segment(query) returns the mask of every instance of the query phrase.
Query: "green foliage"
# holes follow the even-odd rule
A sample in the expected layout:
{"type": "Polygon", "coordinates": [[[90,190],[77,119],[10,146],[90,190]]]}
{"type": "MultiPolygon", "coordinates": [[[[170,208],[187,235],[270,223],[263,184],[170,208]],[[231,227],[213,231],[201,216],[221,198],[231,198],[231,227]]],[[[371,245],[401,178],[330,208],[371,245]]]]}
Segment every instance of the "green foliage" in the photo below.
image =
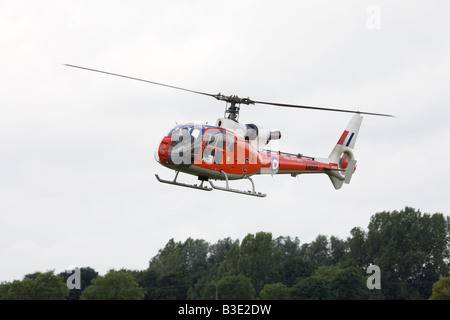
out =
{"type": "Polygon", "coordinates": [[[296,282],[298,278],[308,277],[313,274],[314,269],[313,262],[307,261],[300,248],[300,241],[297,237],[293,240],[289,237],[280,237],[275,240],[274,246],[281,254],[281,261],[278,267],[278,281],[284,284],[288,287],[292,287],[296,282]]]}
{"type": "Polygon", "coordinates": [[[296,285],[290,290],[289,298],[296,300],[331,300],[337,298],[336,294],[332,290],[332,285],[331,280],[325,277],[319,276],[311,276],[307,278],[300,279],[296,285]]]}
{"type": "Polygon", "coordinates": [[[226,259],[229,252],[235,245],[239,246],[239,241],[234,241],[230,238],[225,238],[227,239],[220,240],[210,246],[208,252],[208,262],[211,267],[215,269],[217,269],[226,259]]]}
{"type": "Polygon", "coordinates": [[[351,266],[355,266],[360,269],[366,269],[373,261],[373,257],[369,257],[367,246],[368,246],[367,237],[367,233],[360,228],[356,227],[350,231],[351,237],[347,238],[346,244],[347,250],[346,255],[344,255],[342,263],[351,266]]]}
{"type": "Polygon", "coordinates": [[[203,278],[198,281],[194,287],[189,290],[188,295],[188,299],[199,300],[250,300],[255,298],[255,290],[249,278],[246,277],[241,274],[239,275],[234,275],[226,276],[218,280],[203,278]]]}
{"type": "Polygon", "coordinates": [[[174,241],[174,239],[170,239],[166,246],[150,261],[149,268],[156,276],[154,288],[147,292],[147,298],[155,300],[186,299],[187,292],[191,285],[206,273],[210,272],[213,267],[208,257],[209,244],[203,240],[196,240],[189,238],[183,243],[174,241]]]}
{"type": "Polygon", "coordinates": [[[271,233],[260,232],[255,235],[249,234],[243,239],[240,250],[239,271],[244,275],[251,279],[253,286],[258,293],[262,288],[271,278],[276,270],[276,266],[280,263],[282,255],[279,251],[275,250],[271,233]]]}
{"type": "Polygon", "coordinates": [[[233,275],[222,278],[218,283],[218,300],[251,300],[255,298],[255,290],[250,279],[242,275],[233,275]]]}
{"type": "Polygon", "coordinates": [[[371,217],[367,230],[356,226],[345,241],[333,236],[318,235],[311,243],[300,243],[299,238],[283,237],[273,238],[271,233],[261,232],[249,234],[241,241],[228,238],[210,244],[203,240],[189,238],[183,242],[177,242],[172,238],[149,262],[149,268],[139,271],[111,271],[101,278],[92,268],[81,268],[81,290],[68,290],[65,282],[72,273],[62,273],[55,277],[52,272],[43,273],[37,272],[26,275],[22,281],[4,282],[0,284],[0,299],[80,299],[151,299],[176,300],[229,299],[297,299],[334,300],[381,299],[439,299],[448,297],[450,269],[450,218],[439,214],[423,214],[418,210],[408,207],[400,211],[377,213],[371,217]],[[377,265],[381,271],[381,290],[367,288],[367,267],[372,264],[377,265]]]}
{"type": "Polygon", "coordinates": [[[441,279],[437,282],[433,284],[432,293],[430,300],[450,300],[450,277],[446,277],[441,279]]]}
{"type": "Polygon", "coordinates": [[[382,286],[385,299],[425,299],[431,295],[432,283],[438,281],[441,276],[448,276],[450,271],[448,261],[449,255],[448,226],[446,220],[442,214],[423,214],[418,210],[407,207],[403,210],[391,212],[383,212],[375,214],[370,221],[365,246],[369,259],[382,270],[382,286]]]}
{"type": "Polygon", "coordinates": [[[328,279],[330,282],[332,290],[335,296],[334,299],[345,300],[356,300],[369,299],[373,296],[371,291],[366,286],[367,277],[360,272],[356,267],[348,267],[344,268],[337,266],[321,266],[315,271],[314,275],[328,279]]]}
{"type": "Polygon", "coordinates": [[[148,300],[152,299],[156,289],[158,289],[158,273],[153,269],[148,268],[147,270],[135,272],[133,276],[140,287],[142,287],[146,293],[144,299],[148,300]]]}
{"type": "Polygon", "coordinates": [[[318,235],[315,240],[308,244],[303,244],[301,248],[304,257],[308,261],[314,265],[315,267],[325,265],[331,265],[331,256],[329,250],[329,245],[327,237],[323,235],[318,235]]]}
{"type": "Polygon", "coordinates": [[[187,293],[187,300],[214,300],[217,298],[218,280],[213,279],[209,276],[205,276],[198,280],[193,287],[190,288],[187,293]]]}
{"type": "Polygon", "coordinates": [[[92,281],[92,285],[86,288],[81,296],[81,300],[141,300],[144,298],[145,292],[134,279],[130,272],[123,270],[117,271],[111,270],[104,276],[100,276],[93,280],[92,281]]]}
{"type": "Polygon", "coordinates": [[[4,282],[0,284],[0,300],[34,300],[34,283],[30,280],[25,280],[21,281],[15,280],[11,282],[4,282]]]}
{"type": "Polygon", "coordinates": [[[285,285],[279,282],[278,283],[270,284],[266,284],[261,291],[260,294],[261,299],[266,300],[287,300],[289,295],[289,288],[285,285]]]}
{"type": "Polygon", "coordinates": [[[65,300],[69,294],[69,290],[61,277],[54,275],[54,271],[48,271],[43,273],[38,272],[24,276],[23,281],[15,280],[12,282],[5,282],[0,285],[0,300],[65,300]]]}
{"type": "Polygon", "coordinates": [[[226,259],[223,262],[219,267],[217,272],[221,275],[228,275],[239,274],[240,272],[240,245],[239,241],[236,241],[236,242],[232,244],[226,255],[226,259]]]}
{"type": "Polygon", "coordinates": [[[186,294],[189,287],[187,282],[182,273],[178,272],[179,273],[172,273],[160,275],[158,277],[156,280],[156,285],[153,289],[148,292],[148,297],[152,300],[182,300],[186,299],[186,294]]]}
{"type": "Polygon", "coordinates": [[[355,300],[370,299],[374,296],[368,289],[366,285],[366,279],[357,268],[353,267],[344,268],[337,266],[321,266],[316,270],[312,276],[306,278],[300,279],[296,285],[290,290],[290,299],[313,300],[355,300]]]}

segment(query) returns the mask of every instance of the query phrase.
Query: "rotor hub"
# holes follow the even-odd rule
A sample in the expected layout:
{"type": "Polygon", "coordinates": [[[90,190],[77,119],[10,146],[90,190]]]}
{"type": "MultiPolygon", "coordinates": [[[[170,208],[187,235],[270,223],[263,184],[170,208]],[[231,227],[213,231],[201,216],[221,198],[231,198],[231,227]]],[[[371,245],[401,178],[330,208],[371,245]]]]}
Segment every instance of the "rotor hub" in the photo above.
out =
{"type": "Polygon", "coordinates": [[[225,112],[225,118],[238,122],[239,116],[240,105],[243,104],[249,105],[251,104],[255,104],[255,102],[249,98],[240,98],[236,95],[226,96],[220,93],[216,95],[213,96],[218,100],[227,102],[227,104],[225,112]],[[230,105],[228,105],[229,102],[230,105]]]}

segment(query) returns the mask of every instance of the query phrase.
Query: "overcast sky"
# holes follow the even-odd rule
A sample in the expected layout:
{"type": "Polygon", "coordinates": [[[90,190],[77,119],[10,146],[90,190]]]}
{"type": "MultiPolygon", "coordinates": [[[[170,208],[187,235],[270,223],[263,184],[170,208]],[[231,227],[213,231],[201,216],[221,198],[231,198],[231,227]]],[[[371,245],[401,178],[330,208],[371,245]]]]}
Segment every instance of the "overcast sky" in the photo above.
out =
{"type": "MultiPolygon", "coordinates": [[[[73,265],[93,268],[103,275],[111,268],[146,269],[149,261],[169,240],[184,241],[189,237],[213,242],[228,237],[241,240],[249,233],[270,232],[274,237],[283,236],[298,237],[302,243],[310,242],[321,234],[346,239],[353,227],[366,228],[372,215],[378,212],[400,210],[408,205],[427,213],[450,213],[450,170],[446,162],[450,158],[449,91],[450,75],[450,4],[444,1],[233,1],[4,1],[0,3],[0,281],[11,281],[31,272],[53,270],[58,273],[73,265]],[[155,173],[166,179],[173,179],[175,172],[162,167],[154,160],[154,151],[163,134],[177,123],[200,121],[212,124],[223,115],[225,104],[208,97],[63,66],[64,62],[99,69],[206,92],[249,97],[255,100],[361,110],[371,112],[395,114],[397,118],[365,116],[355,148],[358,167],[350,183],[336,192],[327,176],[258,176],[254,178],[257,191],[268,193],[265,199],[218,191],[206,192],[158,183],[155,173]]],[[[257,105],[241,107],[240,121],[282,131],[281,150],[327,158],[351,117],[351,114],[292,109],[257,105]]],[[[249,181],[236,181],[231,186],[246,190],[250,188],[249,181]]],[[[196,183],[195,177],[180,174],[179,181],[196,183]]]]}

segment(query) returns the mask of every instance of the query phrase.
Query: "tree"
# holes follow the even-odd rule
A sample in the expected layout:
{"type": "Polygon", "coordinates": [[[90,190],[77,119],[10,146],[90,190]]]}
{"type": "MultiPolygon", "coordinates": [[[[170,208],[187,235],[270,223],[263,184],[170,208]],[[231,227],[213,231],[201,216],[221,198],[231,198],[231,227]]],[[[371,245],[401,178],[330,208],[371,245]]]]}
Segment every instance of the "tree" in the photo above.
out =
{"type": "Polygon", "coordinates": [[[143,298],[146,300],[151,300],[154,293],[154,290],[156,290],[158,285],[158,274],[155,270],[151,268],[147,268],[146,270],[135,272],[133,275],[139,286],[143,288],[146,293],[145,297],[143,298]]]}
{"type": "Polygon", "coordinates": [[[196,240],[189,238],[183,243],[175,241],[171,238],[164,248],[158,252],[156,256],[152,258],[149,264],[149,268],[153,270],[158,275],[157,280],[157,287],[147,294],[150,299],[186,299],[186,295],[189,288],[193,286],[200,277],[209,270],[210,266],[207,259],[209,247],[209,244],[203,240],[196,240]]]}
{"type": "Polygon", "coordinates": [[[366,270],[369,265],[373,262],[373,257],[369,257],[369,253],[367,239],[367,233],[359,227],[355,227],[350,231],[351,237],[348,237],[346,243],[347,251],[343,258],[343,263],[347,266],[355,266],[362,270],[366,270]]]}
{"type": "Polygon", "coordinates": [[[315,275],[299,280],[290,290],[289,294],[289,298],[295,300],[332,300],[336,298],[332,290],[332,285],[331,280],[325,277],[315,275]]]}
{"type": "Polygon", "coordinates": [[[104,276],[100,276],[93,280],[91,286],[86,288],[81,296],[81,300],[141,300],[144,298],[145,292],[138,284],[130,273],[124,270],[114,271],[116,270],[111,270],[104,276]]]}
{"type": "Polygon", "coordinates": [[[329,243],[330,265],[336,265],[340,263],[345,255],[346,251],[346,242],[334,236],[331,236],[329,242],[329,243]]]}
{"type": "Polygon", "coordinates": [[[44,273],[38,272],[24,276],[23,281],[15,280],[9,283],[2,283],[0,286],[0,299],[11,300],[65,300],[69,294],[69,289],[67,288],[65,283],[60,276],[54,275],[54,271],[48,271],[44,273]]]}
{"type": "Polygon", "coordinates": [[[149,267],[155,270],[159,275],[164,275],[172,273],[176,273],[182,271],[181,254],[181,242],[175,242],[173,238],[171,238],[164,248],[159,250],[157,255],[150,260],[149,267]]]}
{"type": "Polygon", "coordinates": [[[298,278],[302,278],[309,277],[314,271],[312,263],[306,262],[300,249],[300,242],[298,238],[292,239],[289,237],[278,237],[275,241],[275,250],[281,253],[281,260],[278,267],[278,279],[272,279],[273,282],[280,282],[289,287],[294,285],[298,278]]]}
{"type": "Polygon", "coordinates": [[[366,287],[366,279],[356,267],[348,267],[344,268],[337,266],[321,266],[316,269],[313,275],[307,278],[301,279],[298,282],[295,286],[291,288],[290,294],[290,298],[294,299],[311,300],[364,300],[373,298],[373,293],[366,287]]]}
{"type": "Polygon", "coordinates": [[[450,277],[446,277],[441,279],[437,282],[433,284],[432,293],[430,300],[450,300],[450,277]]]}
{"type": "Polygon", "coordinates": [[[251,300],[255,298],[255,290],[249,278],[242,275],[234,275],[225,277],[220,280],[217,285],[218,299],[221,300],[251,300]]]}
{"type": "Polygon", "coordinates": [[[215,300],[217,291],[218,281],[213,278],[214,277],[209,276],[205,276],[199,279],[198,279],[194,286],[190,288],[187,293],[187,299],[192,300],[215,300]]]}
{"type": "Polygon", "coordinates": [[[148,298],[152,300],[182,300],[186,299],[186,295],[188,290],[190,286],[181,272],[171,273],[161,275],[160,274],[156,280],[156,286],[152,289],[148,291],[148,298]]]}
{"type": "Polygon", "coordinates": [[[54,275],[54,271],[47,271],[49,272],[42,273],[37,277],[34,283],[35,296],[35,300],[63,300],[67,298],[69,293],[69,289],[67,288],[66,284],[61,277],[54,275]]]}
{"type": "Polygon", "coordinates": [[[211,274],[217,274],[219,268],[227,259],[227,257],[231,249],[237,245],[239,247],[239,241],[234,241],[229,237],[222,240],[216,241],[218,242],[209,246],[207,261],[211,269],[211,274]]]}
{"type": "MultiPolygon", "coordinates": [[[[318,235],[313,242],[300,245],[299,238],[281,237],[273,239],[271,233],[260,232],[247,235],[242,241],[226,238],[212,245],[203,240],[189,238],[182,242],[177,242],[172,239],[149,261],[149,268],[141,271],[111,271],[102,278],[92,268],[81,268],[81,290],[71,290],[68,299],[104,299],[142,299],[145,292],[145,299],[227,299],[243,298],[284,299],[288,287],[288,299],[369,299],[377,298],[388,299],[425,299],[432,296],[442,285],[439,279],[450,277],[450,217],[445,217],[441,214],[423,214],[418,210],[407,207],[402,211],[382,212],[372,215],[366,232],[358,227],[351,230],[350,235],[345,241],[333,236],[318,235]],[[381,269],[381,290],[369,290],[366,285],[367,277],[366,270],[371,263],[381,269]]],[[[71,273],[61,273],[58,278],[51,273],[36,272],[25,275],[22,281],[4,282],[0,284],[0,299],[66,299],[69,291],[66,286],[66,282],[71,273]]]]}
{"type": "Polygon", "coordinates": [[[444,277],[449,276],[449,266],[447,262],[450,257],[449,244],[448,223],[442,214],[423,214],[418,210],[407,207],[403,210],[399,211],[377,213],[371,218],[368,228],[366,249],[371,262],[380,267],[382,273],[381,282],[384,298],[389,299],[426,299],[431,295],[433,283],[444,277]]]}
{"type": "Polygon", "coordinates": [[[222,262],[218,269],[218,274],[221,276],[232,275],[236,275],[240,273],[240,245],[239,241],[235,241],[231,246],[226,255],[226,259],[222,262]]]}
{"type": "Polygon", "coordinates": [[[249,234],[243,239],[240,250],[240,254],[239,269],[242,274],[250,278],[257,293],[261,290],[265,283],[267,283],[277,270],[277,267],[281,260],[281,252],[274,250],[274,244],[271,233],[260,232],[253,235],[249,234]]]}
{"type": "Polygon", "coordinates": [[[260,294],[261,299],[266,300],[284,300],[288,299],[289,293],[289,288],[285,285],[281,283],[276,283],[272,284],[266,284],[261,291],[260,294]]]}
{"type": "Polygon", "coordinates": [[[4,282],[0,284],[0,300],[34,300],[34,283],[30,280],[15,280],[11,282],[4,282]]]}
{"type": "Polygon", "coordinates": [[[355,267],[348,267],[344,268],[337,266],[321,266],[315,271],[314,275],[328,279],[330,281],[332,294],[335,300],[362,300],[371,299],[373,296],[373,292],[368,289],[366,284],[367,278],[355,267]]]}
{"type": "Polygon", "coordinates": [[[183,266],[183,270],[188,281],[188,285],[193,285],[201,275],[207,271],[210,266],[207,260],[209,245],[206,241],[198,239],[195,240],[189,237],[181,246],[180,254],[181,256],[181,262],[183,266]]]}
{"type": "Polygon", "coordinates": [[[191,300],[209,300],[216,299],[218,283],[218,280],[221,276],[238,274],[239,256],[239,241],[234,241],[227,237],[226,239],[220,240],[216,243],[209,246],[207,254],[207,261],[208,269],[207,269],[200,273],[202,277],[197,279],[194,285],[189,288],[186,297],[191,300]]]}
{"type": "Polygon", "coordinates": [[[309,244],[305,244],[301,247],[303,258],[304,256],[305,260],[311,263],[316,267],[324,265],[331,265],[332,261],[330,253],[329,243],[327,237],[323,235],[318,235],[315,240],[309,244]]]}

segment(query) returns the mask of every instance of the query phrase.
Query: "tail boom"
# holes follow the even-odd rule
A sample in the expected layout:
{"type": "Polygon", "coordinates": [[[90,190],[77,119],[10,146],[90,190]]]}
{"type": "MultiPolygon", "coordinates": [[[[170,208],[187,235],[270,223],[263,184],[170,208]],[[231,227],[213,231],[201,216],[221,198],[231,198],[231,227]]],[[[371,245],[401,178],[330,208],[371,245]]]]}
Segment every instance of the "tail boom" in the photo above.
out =
{"type": "Polygon", "coordinates": [[[350,183],[353,174],[356,169],[356,160],[353,151],[363,117],[359,114],[355,114],[350,121],[332,151],[329,157],[325,159],[304,156],[300,154],[293,154],[280,152],[268,151],[263,150],[259,152],[259,159],[262,164],[259,174],[290,174],[294,176],[301,174],[309,174],[324,173],[328,175],[335,189],[340,189],[344,183],[350,183]]]}
{"type": "Polygon", "coordinates": [[[328,173],[333,171],[342,172],[346,169],[340,169],[337,163],[332,163],[327,159],[321,159],[312,157],[281,152],[272,152],[263,151],[259,153],[263,161],[265,164],[259,174],[290,174],[294,176],[300,174],[328,173]]]}

